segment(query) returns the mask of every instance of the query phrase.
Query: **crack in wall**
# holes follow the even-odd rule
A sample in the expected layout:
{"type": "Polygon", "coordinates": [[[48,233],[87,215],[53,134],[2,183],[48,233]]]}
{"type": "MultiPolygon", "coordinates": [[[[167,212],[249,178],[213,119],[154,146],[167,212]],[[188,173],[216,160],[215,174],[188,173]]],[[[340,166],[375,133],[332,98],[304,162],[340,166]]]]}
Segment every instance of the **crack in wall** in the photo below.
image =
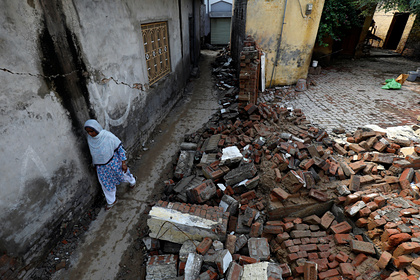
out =
{"type": "MultiPolygon", "coordinates": [[[[61,78],[67,77],[77,72],[81,72],[83,76],[87,77],[90,76],[88,72],[79,70],[75,70],[65,74],[61,74],[49,75],[49,76],[41,74],[35,74],[27,72],[17,72],[10,70],[6,68],[0,68],[0,71],[6,72],[14,75],[29,76],[40,78],[49,79],[49,80],[54,79],[58,77],[63,77],[61,78]]],[[[141,91],[145,91],[145,90],[149,89],[149,84],[135,83],[131,85],[125,82],[122,82],[112,77],[108,77],[110,78],[103,78],[100,82],[101,84],[105,84],[112,80],[113,81],[118,85],[123,85],[127,86],[132,89],[137,89],[141,91]]]]}

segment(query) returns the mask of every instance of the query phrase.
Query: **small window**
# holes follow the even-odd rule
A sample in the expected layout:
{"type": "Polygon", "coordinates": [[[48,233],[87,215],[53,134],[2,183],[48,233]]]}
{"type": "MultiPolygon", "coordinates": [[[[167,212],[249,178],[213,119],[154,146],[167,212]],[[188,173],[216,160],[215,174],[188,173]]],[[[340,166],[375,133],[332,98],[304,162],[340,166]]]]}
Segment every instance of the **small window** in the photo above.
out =
{"type": "Polygon", "coordinates": [[[143,24],[141,26],[143,38],[146,62],[149,81],[150,86],[151,85],[170,73],[170,57],[168,36],[167,29],[167,22],[156,22],[158,23],[143,24]]]}

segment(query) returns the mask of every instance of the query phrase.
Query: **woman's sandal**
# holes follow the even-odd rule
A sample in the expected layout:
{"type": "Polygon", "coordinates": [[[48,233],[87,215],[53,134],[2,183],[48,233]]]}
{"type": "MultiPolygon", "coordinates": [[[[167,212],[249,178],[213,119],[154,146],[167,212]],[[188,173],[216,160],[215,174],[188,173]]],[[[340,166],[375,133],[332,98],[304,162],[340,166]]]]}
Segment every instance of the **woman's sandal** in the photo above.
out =
{"type": "Polygon", "coordinates": [[[136,186],[137,181],[137,177],[135,175],[134,177],[136,181],[136,183],[132,184],[129,185],[129,188],[132,189],[136,186]]]}
{"type": "Polygon", "coordinates": [[[117,202],[117,198],[114,202],[115,203],[109,204],[108,203],[105,209],[105,211],[107,211],[111,209],[117,202]]]}

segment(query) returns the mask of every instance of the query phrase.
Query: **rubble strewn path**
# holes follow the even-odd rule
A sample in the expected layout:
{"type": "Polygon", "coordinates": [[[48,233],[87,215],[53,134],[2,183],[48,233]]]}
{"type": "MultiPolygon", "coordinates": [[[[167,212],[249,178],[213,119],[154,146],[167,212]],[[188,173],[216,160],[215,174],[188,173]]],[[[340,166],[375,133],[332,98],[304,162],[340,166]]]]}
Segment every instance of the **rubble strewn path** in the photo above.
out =
{"type": "MultiPolygon", "coordinates": [[[[198,130],[212,115],[219,108],[218,101],[218,93],[211,78],[211,64],[218,52],[203,50],[200,65],[201,75],[189,84],[185,93],[185,97],[181,100],[157,129],[157,133],[145,147],[149,148],[135,164],[131,166],[131,170],[138,178],[138,184],[134,190],[128,190],[128,187],[123,187],[118,190],[117,195],[119,201],[113,209],[107,212],[102,209],[86,233],[85,239],[71,256],[69,268],[60,270],[53,275],[53,279],[118,279],[117,275],[120,268],[122,256],[136,237],[135,228],[146,214],[143,215],[150,202],[154,201],[153,196],[156,185],[162,184],[161,174],[177,152],[185,134],[198,130]]],[[[138,270],[134,275],[131,279],[140,279],[138,270]]],[[[141,262],[136,269],[140,270],[141,262]]]]}
{"type": "Polygon", "coordinates": [[[309,77],[316,82],[317,86],[310,86],[308,90],[293,97],[287,104],[296,108],[300,108],[312,123],[331,132],[333,128],[341,127],[351,132],[365,125],[394,126],[416,124],[416,119],[420,112],[418,104],[420,100],[419,89],[415,83],[407,81],[400,90],[387,90],[381,89],[382,83],[387,79],[397,78],[398,74],[405,74],[418,68],[418,63],[399,57],[382,57],[357,60],[350,60],[334,61],[334,66],[324,69],[320,75],[313,75],[309,77]]]}

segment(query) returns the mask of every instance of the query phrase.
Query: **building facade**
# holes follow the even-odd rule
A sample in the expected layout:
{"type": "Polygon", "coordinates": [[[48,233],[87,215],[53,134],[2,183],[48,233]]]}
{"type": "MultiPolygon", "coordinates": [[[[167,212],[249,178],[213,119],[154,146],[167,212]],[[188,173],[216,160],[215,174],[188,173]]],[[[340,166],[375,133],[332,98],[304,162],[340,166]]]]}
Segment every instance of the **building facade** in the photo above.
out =
{"type": "Polygon", "coordinates": [[[83,0],[79,1],[61,0],[32,0],[28,1],[2,1],[0,5],[1,22],[0,35],[0,81],[3,86],[0,92],[0,121],[2,156],[0,160],[0,220],[2,227],[0,234],[0,251],[21,260],[23,264],[28,264],[47,253],[50,246],[60,240],[60,228],[78,218],[92,203],[100,189],[94,169],[90,165],[91,161],[83,125],[88,118],[95,118],[106,128],[119,137],[128,151],[134,151],[144,142],[157,124],[163,119],[180,97],[191,70],[197,63],[200,50],[200,10],[203,3],[199,0],[123,0],[111,1],[83,0]]]}
{"type": "Polygon", "coordinates": [[[278,85],[288,85],[296,83],[298,79],[307,77],[308,69],[310,65],[312,53],[324,4],[324,0],[309,1],[293,1],[281,0],[267,1],[245,0],[235,0],[233,8],[232,29],[231,41],[233,61],[238,65],[241,50],[243,46],[243,42],[246,37],[250,36],[255,39],[257,45],[264,53],[266,58],[265,65],[265,86],[270,87],[278,85]]]}

